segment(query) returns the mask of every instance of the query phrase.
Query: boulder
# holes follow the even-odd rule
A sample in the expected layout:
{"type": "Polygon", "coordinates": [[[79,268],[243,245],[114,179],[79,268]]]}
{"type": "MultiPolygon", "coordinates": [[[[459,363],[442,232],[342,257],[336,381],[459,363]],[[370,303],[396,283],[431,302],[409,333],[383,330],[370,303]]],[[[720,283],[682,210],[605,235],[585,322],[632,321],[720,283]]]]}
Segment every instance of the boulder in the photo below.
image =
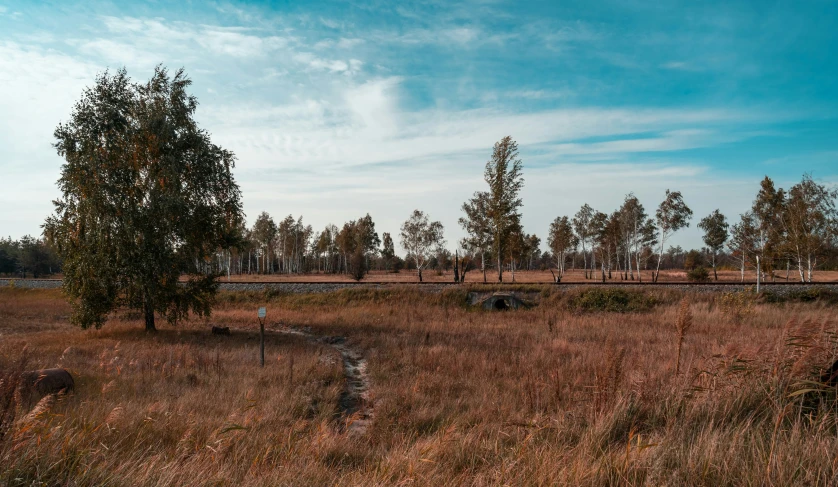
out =
{"type": "Polygon", "coordinates": [[[61,392],[71,392],[74,388],[74,380],[72,376],[66,369],[60,368],[52,368],[22,372],[21,376],[20,389],[22,397],[30,401],[33,399],[39,399],[44,396],[61,392]]]}

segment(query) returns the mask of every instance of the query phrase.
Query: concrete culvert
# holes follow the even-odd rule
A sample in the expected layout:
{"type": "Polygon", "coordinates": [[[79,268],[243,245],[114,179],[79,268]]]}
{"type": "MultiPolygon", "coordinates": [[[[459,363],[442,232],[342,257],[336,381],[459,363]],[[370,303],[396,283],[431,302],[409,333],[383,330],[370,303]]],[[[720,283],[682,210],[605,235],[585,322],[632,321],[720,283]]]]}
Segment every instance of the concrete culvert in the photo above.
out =
{"type": "Polygon", "coordinates": [[[524,306],[523,301],[514,294],[510,293],[498,292],[484,299],[482,303],[482,309],[489,311],[501,311],[518,309],[524,306]]]}

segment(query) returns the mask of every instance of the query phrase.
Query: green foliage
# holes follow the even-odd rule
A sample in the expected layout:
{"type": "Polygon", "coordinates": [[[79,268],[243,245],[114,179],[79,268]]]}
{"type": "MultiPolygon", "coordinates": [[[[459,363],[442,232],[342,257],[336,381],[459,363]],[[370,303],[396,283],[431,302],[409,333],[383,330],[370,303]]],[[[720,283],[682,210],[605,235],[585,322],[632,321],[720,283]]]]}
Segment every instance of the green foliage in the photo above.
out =
{"type": "Polygon", "coordinates": [[[709,272],[704,266],[698,266],[693,269],[687,272],[687,277],[690,282],[706,282],[710,281],[710,277],[709,272]]]}
{"type": "Polygon", "coordinates": [[[698,227],[704,231],[703,240],[707,247],[714,252],[719,252],[727,241],[729,237],[729,226],[725,216],[717,209],[712,213],[705,217],[699,222],[698,227]]]}
{"type": "Polygon", "coordinates": [[[735,325],[741,325],[745,318],[753,314],[755,310],[756,300],[757,296],[753,289],[749,288],[742,292],[735,292],[723,293],[719,299],[720,308],[724,314],[728,316],[735,325]]]}
{"type": "Polygon", "coordinates": [[[367,273],[367,268],[366,257],[362,247],[358,246],[352,254],[350,261],[350,276],[356,281],[361,281],[367,273]]]}
{"type": "Polygon", "coordinates": [[[393,267],[394,259],[396,258],[394,244],[390,233],[384,232],[382,236],[382,243],[381,256],[383,260],[384,264],[386,270],[390,271],[393,267]]]}
{"type": "Polygon", "coordinates": [[[438,221],[430,221],[427,214],[417,209],[410,216],[402,225],[400,233],[401,243],[407,252],[406,259],[411,259],[415,262],[420,283],[422,279],[422,268],[428,267],[434,257],[434,253],[444,246],[445,242],[443,235],[444,229],[442,224],[438,221]]]}
{"type": "Polygon", "coordinates": [[[25,276],[30,273],[36,278],[59,272],[61,267],[61,262],[55,251],[45,240],[26,235],[19,240],[14,240],[10,238],[0,239],[0,274],[15,274],[25,276]]]}
{"type": "Polygon", "coordinates": [[[217,285],[214,275],[201,274],[202,266],[217,250],[235,246],[242,215],[239,189],[231,173],[235,159],[233,154],[212,143],[207,132],[199,128],[193,117],[198,101],[186,91],[191,82],[181,69],[172,77],[160,66],[147,84],[133,84],[124,70],[99,76],[94,87],[86,89],[67,123],[60,124],[55,131],[57,153],[65,159],[58,185],[63,196],[55,202],[55,214],[45,222],[45,234],[64,260],[64,290],[73,302],[72,322],[85,327],[102,325],[108,312],[121,305],[144,311],[147,329],[154,330],[154,312],[161,313],[173,324],[191,312],[208,316],[217,285]]]}
{"type": "Polygon", "coordinates": [[[651,310],[658,303],[657,299],[642,291],[619,288],[605,288],[594,287],[580,291],[569,298],[568,303],[571,309],[578,312],[594,312],[598,311],[624,313],[631,312],[642,312],[651,310]]]}
{"type": "Polygon", "coordinates": [[[693,270],[704,265],[704,259],[702,255],[699,251],[693,249],[686,254],[684,268],[689,271],[693,270]]]}
{"type": "Polygon", "coordinates": [[[487,162],[484,172],[484,179],[488,185],[488,190],[485,194],[485,215],[491,230],[494,254],[498,263],[497,269],[499,281],[502,281],[503,268],[502,264],[508,253],[507,248],[513,235],[521,232],[520,225],[522,200],[520,194],[524,184],[522,172],[523,164],[519,157],[517,143],[510,136],[506,136],[496,143],[493,148],[492,158],[487,162]]]}

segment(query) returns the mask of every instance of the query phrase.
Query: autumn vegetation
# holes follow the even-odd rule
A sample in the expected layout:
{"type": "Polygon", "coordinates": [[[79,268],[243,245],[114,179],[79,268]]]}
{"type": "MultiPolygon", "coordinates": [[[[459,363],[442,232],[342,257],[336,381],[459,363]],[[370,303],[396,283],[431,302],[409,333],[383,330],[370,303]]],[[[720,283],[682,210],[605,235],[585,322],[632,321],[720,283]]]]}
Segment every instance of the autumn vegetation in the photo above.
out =
{"type": "Polygon", "coordinates": [[[731,224],[718,209],[698,221],[706,248],[687,250],[666,245],[675,233],[692,224],[693,213],[680,191],[669,190],[650,212],[632,192],[609,214],[583,203],[578,213],[554,218],[541,251],[541,238],[522,227],[524,172],[516,141],[508,136],[495,143],[484,171],[485,186],[464,201],[458,222],[465,235],[450,252],[442,224],[418,208],[407,216],[396,237],[405,253],[400,258],[391,232],[378,233],[371,214],[317,232],[292,215],[278,222],[263,211],[248,228],[234,171],[236,155],[214,144],[194,119],[198,101],[188,93],[189,77],[158,67],[148,83],[134,83],[124,70],[100,75],[55,132],[55,149],[64,160],[54,212],[43,225],[44,239],[0,240],[0,273],[17,277],[62,271],[62,292],[18,288],[12,278],[0,292],[0,485],[835,485],[838,473],[833,453],[838,445],[838,342],[834,310],[838,296],[833,286],[759,287],[767,281],[823,282],[838,265],[836,192],[806,175],[786,192],[766,176],[750,208],[731,224]],[[275,287],[246,292],[220,292],[220,278],[266,280],[274,277],[356,281],[362,285],[333,292],[285,294],[275,287]],[[60,366],[74,375],[74,390],[48,394],[31,404],[20,389],[22,372],[60,366]],[[747,271],[757,284],[710,294],[656,286],[557,286],[553,283],[649,283],[746,279],[747,271]],[[515,292],[517,311],[487,312],[478,304],[494,291],[515,292]],[[363,285],[373,277],[387,282],[405,269],[420,282],[455,281],[457,286],[363,285]],[[259,368],[256,308],[267,306],[267,361],[259,368]]]}
{"type": "Polygon", "coordinates": [[[838,477],[834,460],[838,411],[835,388],[826,371],[836,357],[835,293],[824,289],[785,297],[771,293],[689,294],[665,290],[583,288],[562,293],[556,287],[531,286],[518,289],[532,307],[514,312],[483,312],[466,305],[468,287],[432,293],[396,286],[378,290],[361,288],[316,295],[223,293],[211,319],[193,318],[149,336],[142,332],[142,313],[115,310],[105,328],[84,330],[68,324],[69,307],[57,291],[6,289],[0,291],[0,368],[4,382],[0,402],[0,485],[282,485],[509,484],[634,485],[832,485],[838,477]],[[269,330],[266,368],[258,368],[256,306],[268,304],[268,329],[308,329],[317,336],[343,336],[367,358],[375,414],[368,430],[361,436],[348,433],[338,405],[344,385],[340,357],[324,343],[269,330]],[[77,377],[75,393],[45,399],[28,409],[16,403],[10,387],[20,369],[66,366],[77,377]],[[209,335],[212,324],[232,327],[230,338],[209,335]]]}

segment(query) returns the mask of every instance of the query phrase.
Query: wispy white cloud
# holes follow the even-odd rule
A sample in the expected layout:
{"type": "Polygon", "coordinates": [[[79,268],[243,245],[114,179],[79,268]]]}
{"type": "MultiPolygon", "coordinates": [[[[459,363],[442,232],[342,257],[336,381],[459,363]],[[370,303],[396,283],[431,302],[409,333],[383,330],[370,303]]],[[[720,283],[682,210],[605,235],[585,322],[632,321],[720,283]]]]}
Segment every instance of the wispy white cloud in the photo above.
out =
{"type": "Polygon", "coordinates": [[[479,15],[454,15],[436,23],[400,5],[402,15],[417,15],[408,27],[357,28],[345,20],[319,17],[261,19],[252,8],[216,5],[230,25],[216,25],[206,18],[193,21],[120,15],[96,18],[71,36],[45,36],[33,31],[11,43],[0,34],[0,112],[14,114],[0,120],[0,146],[3,176],[23,179],[0,196],[0,208],[13,208],[15,199],[37,198],[19,214],[0,213],[0,226],[20,229],[48,213],[60,162],[50,145],[52,128],[69,114],[73,102],[101,69],[126,65],[133,76],[143,80],[153,65],[185,66],[193,76],[201,103],[196,117],[218,143],[239,155],[236,177],[244,190],[246,211],[252,216],[265,209],[274,214],[302,214],[316,227],[372,212],[380,231],[393,231],[416,206],[446,223],[449,242],[457,241],[459,208],[464,198],[484,185],[481,172],[494,142],[508,134],[518,140],[525,163],[525,226],[540,235],[555,215],[572,213],[585,201],[604,211],[617,207],[626,192],[635,191],[650,208],[668,187],[681,189],[698,215],[715,204],[732,213],[752,195],[740,190],[748,181],[719,177],[712,165],[683,159],[685,150],[717,148],[724,144],[770,134],[775,124],[812,115],[760,108],[756,103],[739,107],[666,104],[667,108],[607,104],[586,99],[579,90],[609,90],[622,81],[587,80],[581,88],[559,79],[477,84],[476,78],[498,81],[484,71],[444,72],[444,52],[455,50],[466,65],[480,50],[529,49],[573,63],[575,51],[585,49],[589,58],[619,66],[688,71],[699,58],[673,52],[668,63],[602,47],[614,34],[590,23],[537,20],[507,31],[492,29],[479,15]],[[429,46],[436,59],[415,59],[434,66],[429,72],[417,74],[404,68],[414,59],[399,59],[429,46]],[[420,82],[425,87],[456,86],[442,97],[432,89],[410,93],[420,82]],[[458,104],[460,94],[473,97],[458,104]]]}

